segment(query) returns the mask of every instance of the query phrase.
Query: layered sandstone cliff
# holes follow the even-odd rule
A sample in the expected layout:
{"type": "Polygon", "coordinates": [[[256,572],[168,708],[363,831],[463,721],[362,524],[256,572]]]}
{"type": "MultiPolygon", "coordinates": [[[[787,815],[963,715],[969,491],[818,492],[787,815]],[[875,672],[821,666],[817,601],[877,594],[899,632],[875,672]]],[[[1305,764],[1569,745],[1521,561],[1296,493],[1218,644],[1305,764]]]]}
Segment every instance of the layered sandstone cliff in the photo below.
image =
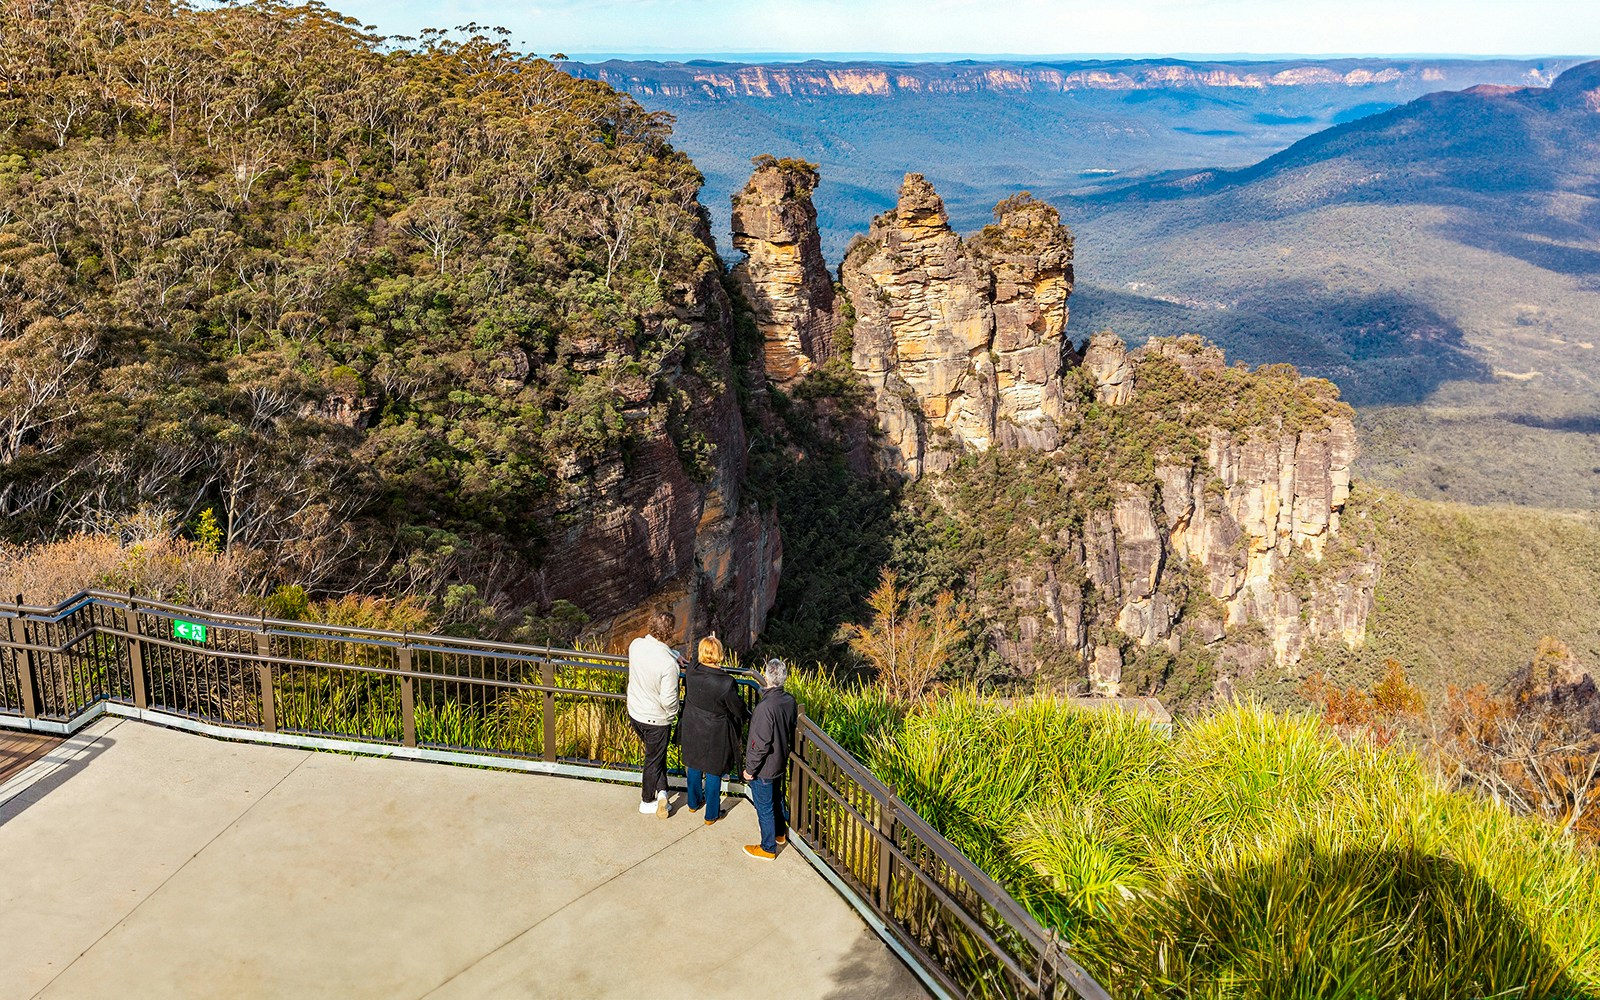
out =
{"type": "Polygon", "coordinates": [[[1072,288],[1071,239],[1054,209],[1021,195],[997,206],[995,223],[966,243],[951,228],[940,197],[920,174],[907,175],[895,209],[876,218],[866,236],[853,242],[840,269],[840,280],[855,311],[852,362],[869,386],[884,435],[883,462],[913,478],[947,468],[962,455],[997,445],[1049,449],[1057,447],[1063,404],[1061,373],[1068,298],[1072,288]]]}
{"type": "Polygon", "coordinates": [[[1107,695],[1120,691],[1124,664],[1159,651],[1176,655],[1185,643],[1204,647],[1224,683],[1232,673],[1297,662],[1309,644],[1320,641],[1362,642],[1377,575],[1372,554],[1342,544],[1338,536],[1355,454],[1355,436],[1348,409],[1322,396],[1325,384],[1283,377],[1270,389],[1298,393],[1291,419],[1245,426],[1207,419],[1222,386],[1246,376],[1223,365],[1221,352],[1192,338],[1154,342],[1131,353],[1110,336],[1096,337],[1087,350],[1080,387],[1101,409],[1084,415],[1065,433],[1096,442],[1103,450],[1051,455],[1009,467],[973,501],[970,470],[950,473],[968,489],[935,486],[928,493],[939,512],[985,542],[969,570],[969,592],[978,603],[995,649],[1018,672],[1073,673],[1072,662],[1084,664],[1091,690],[1107,695]],[[1004,494],[1014,479],[1059,480],[1065,496],[1017,508],[1004,494]],[[1171,423],[1170,438],[1106,441],[1107,428],[1131,438],[1158,422],[1171,423]],[[1141,369],[1159,383],[1140,389],[1141,369]]]}
{"type": "Polygon", "coordinates": [[[788,386],[831,356],[838,318],[833,284],[823,259],[815,209],[810,198],[818,179],[814,167],[801,161],[759,158],[757,168],[746,187],[733,197],[732,242],[748,258],[732,270],[736,281],[754,311],[756,324],[763,337],[767,377],[781,386],[788,386]]]}
{"type": "MultiPolygon", "coordinates": [[[[782,545],[775,509],[756,505],[744,496],[747,432],[732,379],[730,302],[714,275],[702,275],[697,284],[672,289],[670,312],[648,319],[656,326],[675,320],[684,336],[683,345],[661,376],[669,390],[697,400],[691,414],[675,417],[658,403],[658,385],[643,378],[620,383],[618,404],[636,442],[630,452],[572,459],[560,470],[562,499],[537,584],[541,602],[570,601],[591,617],[587,630],[616,652],[642,632],[650,614],[661,607],[673,611],[679,624],[679,641],[715,630],[733,649],[749,649],[761,631],[774,601],[782,562],[782,545]],[[715,382],[681,360],[691,349],[718,373],[715,382]],[[690,460],[681,446],[686,436],[700,444],[700,460],[690,460]]],[[[577,368],[605,363],[603,357],[576,356],[568,362],[577,368]]]]}
{"type": "Polygon", "coordinates": [[[615,61],[596,65],[566,63],[567,73],[599,80],[640,97],[720,100],[735,98],[895,97],[905,95],[958,95],[988,93],[1066,94],[1093,91],[1211,90],[1258,91],[1305,87],[1386,90],[1391,101],[1395,90],[1409,96],[1423,91],[1482,82],[1486,72],[1498,82],[1545,86],[1554,72],[1574,63],[1562,60],[1553,65],[1507,64],[1485,66],[1452,61],[1372,60],[1356,65],[1300,62],[1179,64],[1157,61],[1130,60],[1113,62],[1037,64],[995,63],[961,63],[921,65],[850,63],[824,65],[690,64],[615,61]]]}

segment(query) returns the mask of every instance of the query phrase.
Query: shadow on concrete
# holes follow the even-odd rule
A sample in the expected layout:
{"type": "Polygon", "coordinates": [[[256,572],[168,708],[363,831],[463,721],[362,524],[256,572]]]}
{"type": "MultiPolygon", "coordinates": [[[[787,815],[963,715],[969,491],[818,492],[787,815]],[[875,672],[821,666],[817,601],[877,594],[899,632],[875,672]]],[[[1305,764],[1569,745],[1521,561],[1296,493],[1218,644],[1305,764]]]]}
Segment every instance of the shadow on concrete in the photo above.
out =
{"type": "Polygon", "coordinates": [[[863,935],[826,975],[827,989],[820,994],[825,1000],[856,1000],[863,997],[873,997],[879,1000],[894,1000],[926,996],[912,977],[908,977],[908,988],[886,982],[884,974],[884,944],[874,936],[863,935]]]}
{"type": "Polygon", "coordinates": [[[63,761],[41,777],[17,791],[12,797],[0,803],[0,826],[4,825],[79,773],[93,760],[116,743],[108,736],[101,736],[86,745],[71,746],[70,741],[54,748],[46,755],[29,766],[71,753],[71,758],[63,761]]]}

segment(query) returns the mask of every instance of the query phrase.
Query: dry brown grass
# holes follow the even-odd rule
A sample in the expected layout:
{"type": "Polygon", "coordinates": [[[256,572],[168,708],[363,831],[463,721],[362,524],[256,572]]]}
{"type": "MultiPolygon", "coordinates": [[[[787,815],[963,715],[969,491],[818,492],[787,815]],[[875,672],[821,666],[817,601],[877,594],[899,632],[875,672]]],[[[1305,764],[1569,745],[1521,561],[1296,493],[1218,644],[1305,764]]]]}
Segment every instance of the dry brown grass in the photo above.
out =
{"type": "Polygon", "coordinates": [[[217,554],[187,540],[173,537],[154,524],[133,530],[131,537],[110,533],[83,533],[45,544],[0,547],[0,598],[10,600],[20,593],[28,604],[52,605],[87,588],[103,588],[220,611],[243,611],[252,604],[251,588],[253,559],[217,554]]]}

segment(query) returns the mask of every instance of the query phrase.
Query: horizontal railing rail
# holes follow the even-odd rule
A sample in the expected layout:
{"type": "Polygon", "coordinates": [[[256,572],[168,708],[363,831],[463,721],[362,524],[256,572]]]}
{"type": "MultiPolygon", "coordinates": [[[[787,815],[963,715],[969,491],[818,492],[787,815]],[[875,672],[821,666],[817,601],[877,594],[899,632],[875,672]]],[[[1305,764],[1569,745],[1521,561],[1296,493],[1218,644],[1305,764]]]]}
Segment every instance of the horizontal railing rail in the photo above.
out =
{"type": "Polygon", "coordinates": [[[1090,1000],[1109,1000],[1108,995],[1083,968],[1062,952],[1057,937],[1043,928],[1026,909],[905,803],[811,719],[800,716],[788,788],[791,825],[814,851],[846,879],[898,941],[953,994],[972,997],[1081,997],[1090,1000]]]}
{"type": "MultiPolygon", "coordinates": [[[[435,759],[461,760],[460,754],[496,756],[509,765],[606,777],[641,764],[641,751],[626,716],[626,658],[602,653],[206,611],[131,595],[89,590],[52,607],[0,603],[0,725],[40,725],[68,732],[107,708],[229,736],[435,755],[435,759]]],[[[1052,999],[1068,995],[1099,1000],[1107,995],[1025,909],[802,712],[788,781],[791,830],[930,985],[954,996],[1052,999]]],[[[747,671],[735,671],[745,700],[756,700],[760,688],[747,671]]]]}

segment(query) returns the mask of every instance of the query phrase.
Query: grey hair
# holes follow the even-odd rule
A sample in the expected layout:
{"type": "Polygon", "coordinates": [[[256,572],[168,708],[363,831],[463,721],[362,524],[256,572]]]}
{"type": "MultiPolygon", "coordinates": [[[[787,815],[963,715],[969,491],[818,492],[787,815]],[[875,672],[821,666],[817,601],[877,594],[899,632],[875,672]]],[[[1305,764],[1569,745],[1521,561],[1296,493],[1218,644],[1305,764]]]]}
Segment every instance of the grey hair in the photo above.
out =
{"type": "Polygon", "coordinates": [[[775,657],[767,660],[763,667],[763,675],[769,687],[782,687],[787,677],[788,671],[788,664],[780,658],[775,657]]]}

